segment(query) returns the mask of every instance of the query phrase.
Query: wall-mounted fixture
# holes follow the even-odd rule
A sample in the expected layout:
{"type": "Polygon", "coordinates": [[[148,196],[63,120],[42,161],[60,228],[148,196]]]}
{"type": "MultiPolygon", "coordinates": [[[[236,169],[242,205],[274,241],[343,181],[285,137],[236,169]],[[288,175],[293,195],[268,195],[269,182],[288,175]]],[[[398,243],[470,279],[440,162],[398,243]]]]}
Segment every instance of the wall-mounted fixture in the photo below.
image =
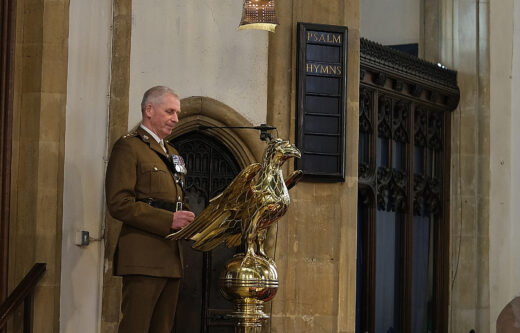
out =
{"type": "Polygon", "coordinates": [[[254,29],[265,30],[273,32],[278,24],[275,11],[275,0],[244,0],[242,18],[238,30],[249,29],[254,29]]]}

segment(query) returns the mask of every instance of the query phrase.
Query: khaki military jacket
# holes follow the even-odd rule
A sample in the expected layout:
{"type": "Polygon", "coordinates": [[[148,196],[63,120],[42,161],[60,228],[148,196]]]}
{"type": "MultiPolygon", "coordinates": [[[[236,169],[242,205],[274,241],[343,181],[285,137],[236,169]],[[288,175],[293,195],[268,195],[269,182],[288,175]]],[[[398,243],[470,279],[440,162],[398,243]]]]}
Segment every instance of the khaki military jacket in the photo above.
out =
{"type": "MultiPolygon", "coordinates": [[[[167,156],[161,146],[143,129],[139,127],[136,131],[124,136],[117,141],[113,148],[107,168],[106,179],[106,199],[110,215],[123,223],[114,257],[114,275],[126,275],[135,274],[160,277],[182,277],[182,263],[179,242],[166,240],[163,238],[172,231],[171,226],[173,219],[173,213],[163,209],[155,208],[138,199],[152,198],[174,202],[183,195],[180,187],[174,180],[170,172],[158,153],[167,156]]],[[[179,154],[171,145],[167,145],[168,154],[179,154]]]]}

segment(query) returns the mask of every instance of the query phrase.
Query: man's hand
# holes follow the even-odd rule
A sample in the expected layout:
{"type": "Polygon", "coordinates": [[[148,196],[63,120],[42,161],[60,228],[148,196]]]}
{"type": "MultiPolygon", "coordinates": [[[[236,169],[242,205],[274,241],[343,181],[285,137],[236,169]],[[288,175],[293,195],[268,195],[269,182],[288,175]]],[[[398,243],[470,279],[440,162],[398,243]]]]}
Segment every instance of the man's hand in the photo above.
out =
{"type": "Polygon", "coordinates": [[[186,226],[194,220],[195,216],[194,212],[188,211],[181,211],[183,210],[174,212],[173,217],[171,228],[176,231],[186,226]]]}

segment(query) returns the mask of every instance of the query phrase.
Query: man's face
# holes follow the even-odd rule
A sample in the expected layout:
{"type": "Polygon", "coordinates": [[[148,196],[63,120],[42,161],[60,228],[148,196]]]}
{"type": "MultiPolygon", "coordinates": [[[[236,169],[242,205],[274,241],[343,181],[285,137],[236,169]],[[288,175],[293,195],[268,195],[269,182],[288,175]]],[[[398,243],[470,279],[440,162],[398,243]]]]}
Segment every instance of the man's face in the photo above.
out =
{"type": "Polygon", "coordinates": [[[145,110],[145,116],[148,120],[147,125],[150,129],[162,139],[170,135],[173,129],[178,122],[178,116],[181,111],[180,102],[175,96],[168,94],[161,96],[155,104],[147,104],[145,110]]]}

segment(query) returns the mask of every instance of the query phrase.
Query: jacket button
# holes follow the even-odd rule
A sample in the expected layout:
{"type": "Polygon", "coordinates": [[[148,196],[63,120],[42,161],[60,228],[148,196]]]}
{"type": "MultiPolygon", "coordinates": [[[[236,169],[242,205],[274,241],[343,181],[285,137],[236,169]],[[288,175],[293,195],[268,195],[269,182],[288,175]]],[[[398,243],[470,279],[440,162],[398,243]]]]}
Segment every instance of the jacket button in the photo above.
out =
{"type": "Polygon", "coordinates": [[[156,171],[158,171],[158,168],[154,166],[153,170],[156,171]]]}

